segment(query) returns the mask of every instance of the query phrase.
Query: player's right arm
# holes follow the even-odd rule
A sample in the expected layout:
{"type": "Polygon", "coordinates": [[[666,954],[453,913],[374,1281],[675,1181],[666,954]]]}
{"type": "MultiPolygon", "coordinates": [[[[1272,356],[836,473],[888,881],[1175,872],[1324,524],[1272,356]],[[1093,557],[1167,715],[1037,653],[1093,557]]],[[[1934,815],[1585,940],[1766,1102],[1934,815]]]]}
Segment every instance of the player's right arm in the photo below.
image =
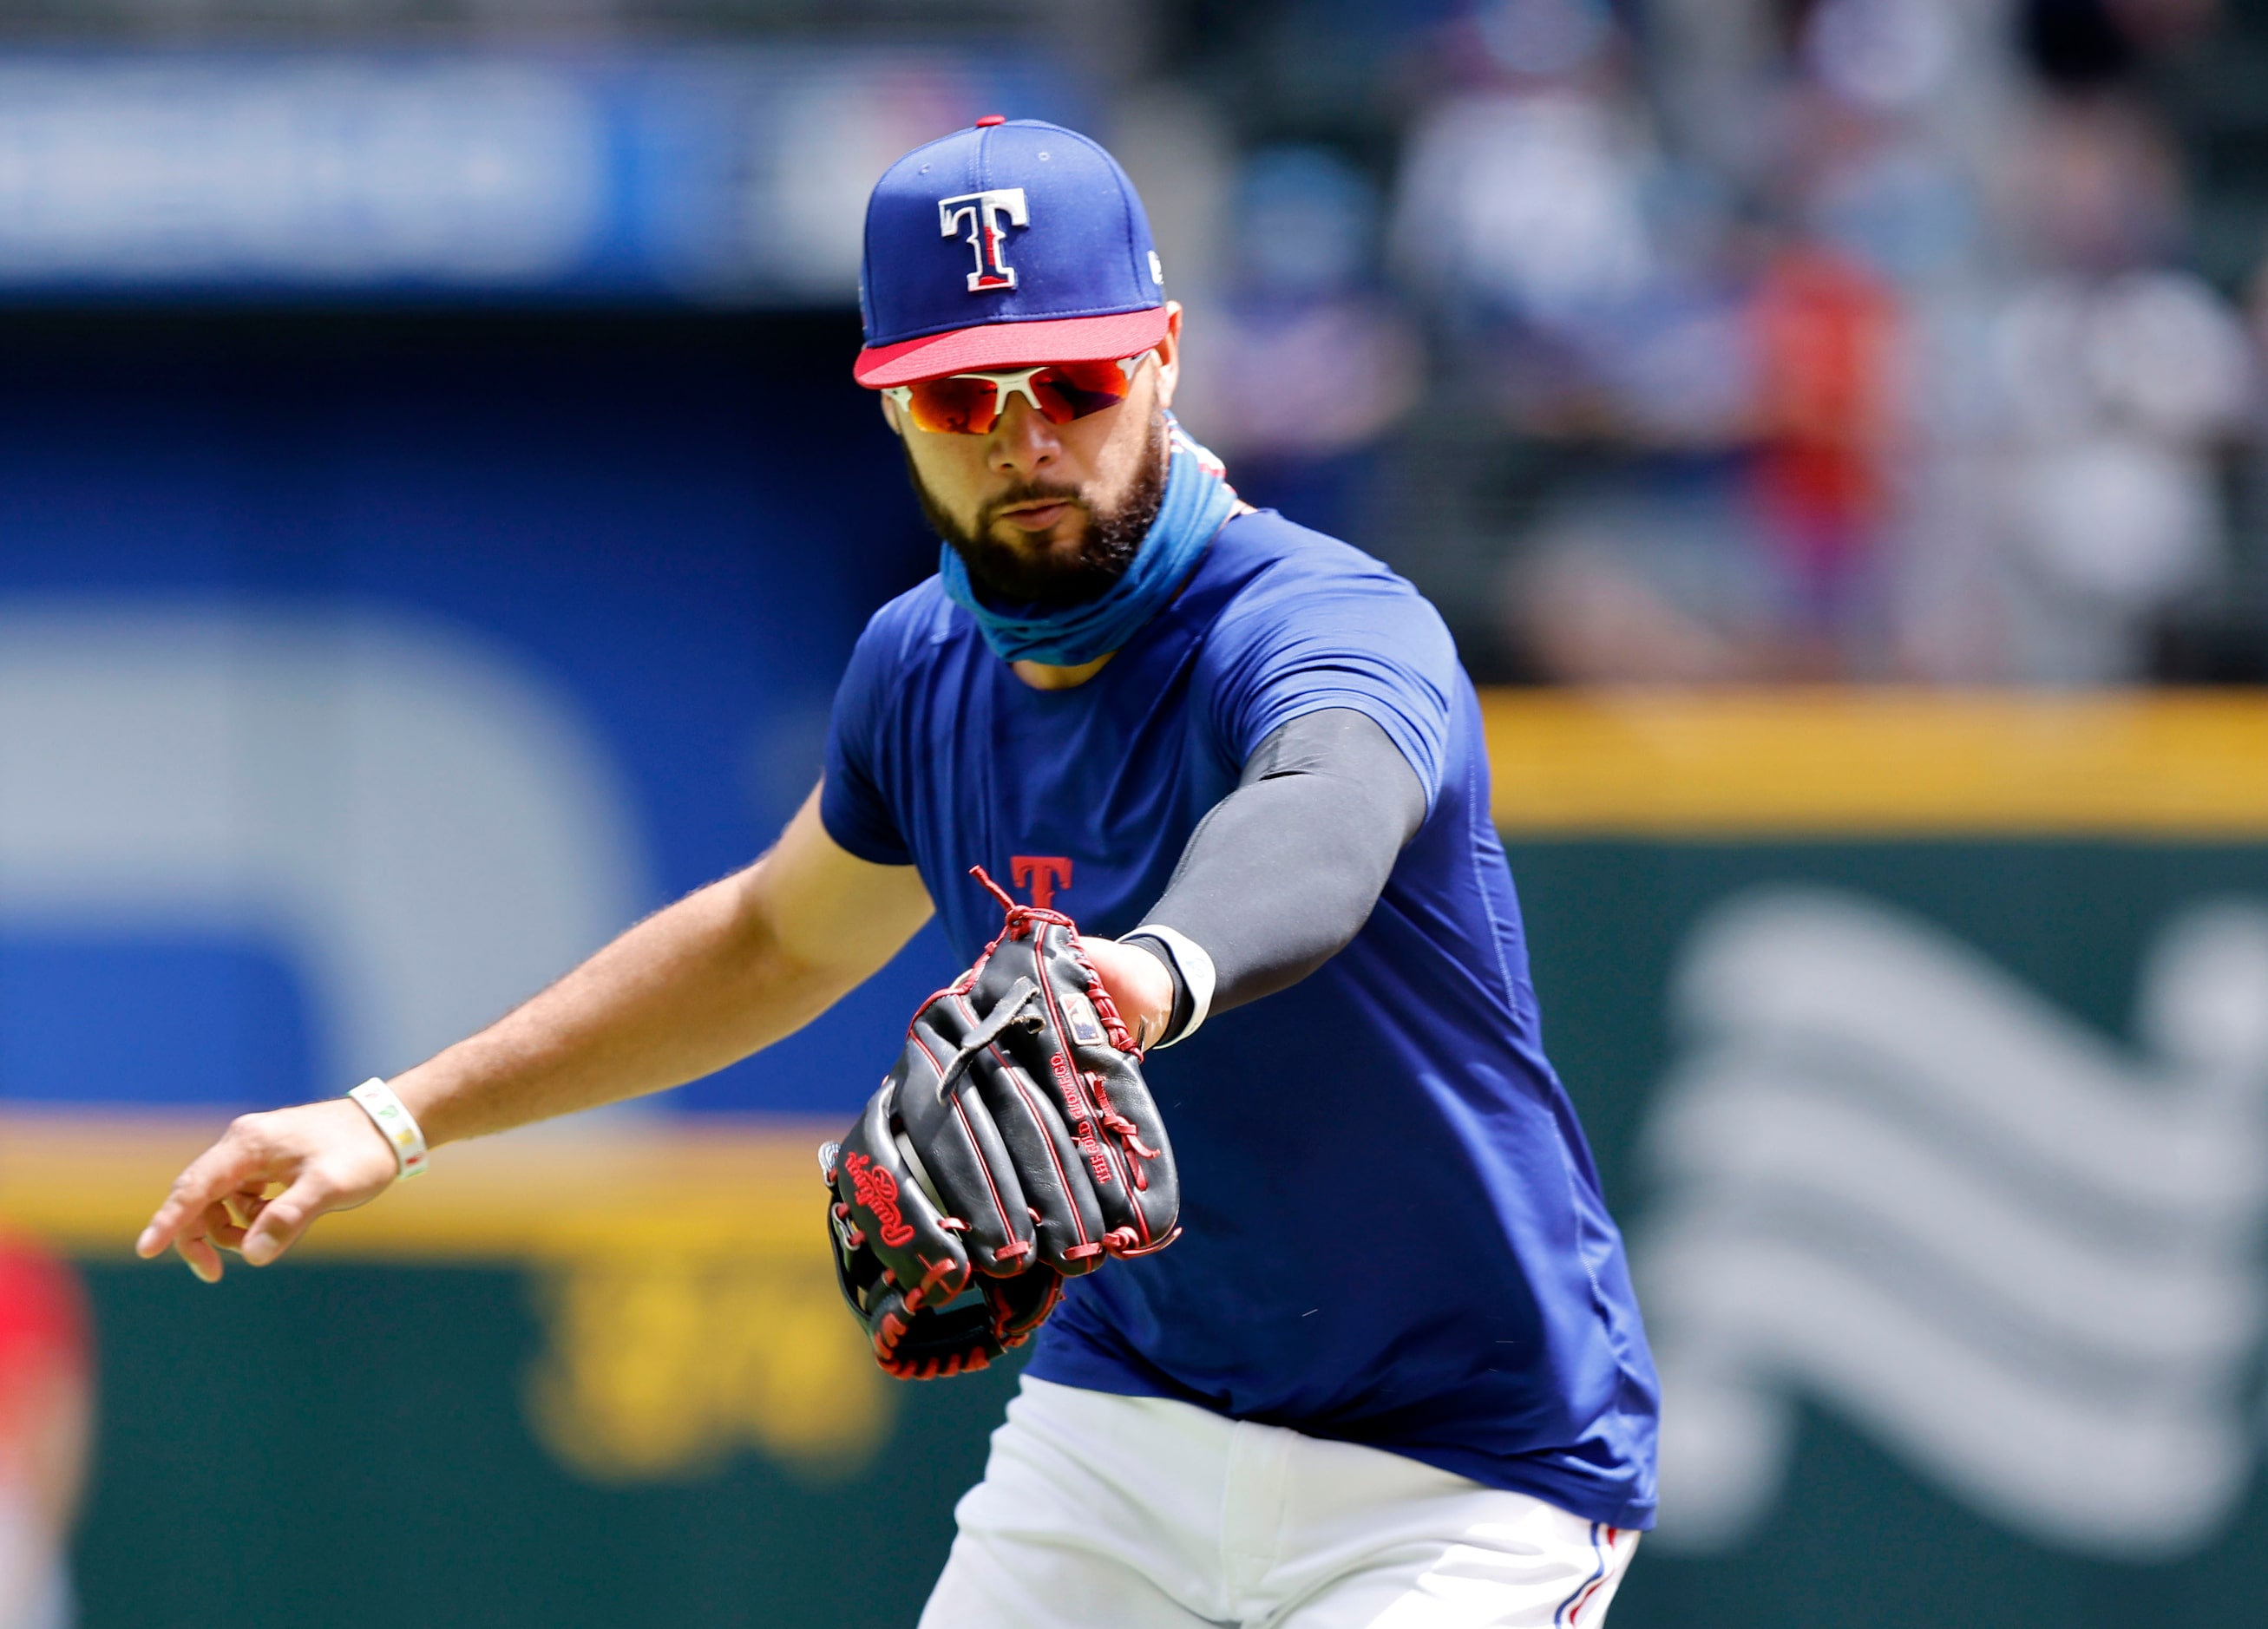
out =
{"type": "MultiPolygon", "coordinates": [[[[672,1087],[715,1071],[794,1031],[887,962],[932,914],[932,906],[913,867],[874,864],[845,852],[825,832],[815,790],[771,849],[749,868],[707,886],[648,918],[502,1020],[389,1082],[433,1147],[672,1087]]],[[[320,1214],[367,1202],[395,1178],[394,1154],[357,1103],[341,1098],[242,1117],[180,1177],[136,1244],[145,1258],[173,1246],[208,1282],[220,1278],[219,1248],[237,1249],[254,1266],[275,1260],[320,1214]]]]}

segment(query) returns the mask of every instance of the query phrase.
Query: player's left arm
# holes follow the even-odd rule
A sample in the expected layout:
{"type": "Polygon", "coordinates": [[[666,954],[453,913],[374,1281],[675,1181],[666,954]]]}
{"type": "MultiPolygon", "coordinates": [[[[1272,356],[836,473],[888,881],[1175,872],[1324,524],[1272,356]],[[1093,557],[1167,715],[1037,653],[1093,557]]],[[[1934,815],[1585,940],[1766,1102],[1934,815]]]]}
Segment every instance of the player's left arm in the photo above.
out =
{"type": "Polygon", "coordinates": [[[1086,940],[1083,944],[1145,1046],[1177,1038],[1204,1016],[1270,994],[1305,978],[1351,942],[1368,919],[1403,848],[1426,818],[1427,799],[1418,774],[1386,730],[1364,712],[1333,708],[1297,717],[1264,738],[1245,766],[1238,788],[1211,810],[1192,834],[1165,893],[1143,920],[1165,934],[1130,933],[1123,942],[1086,940]]]}

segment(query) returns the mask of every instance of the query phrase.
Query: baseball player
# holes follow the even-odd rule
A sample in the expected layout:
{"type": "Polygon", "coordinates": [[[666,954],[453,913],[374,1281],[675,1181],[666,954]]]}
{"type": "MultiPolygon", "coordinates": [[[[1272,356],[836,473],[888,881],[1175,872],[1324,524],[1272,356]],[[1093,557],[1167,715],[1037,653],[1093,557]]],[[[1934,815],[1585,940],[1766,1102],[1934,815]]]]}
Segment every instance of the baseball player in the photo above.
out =
{"type": "Polygon", "coordinates": [[[1105,150],[1062,127],[992,117],[907,154],[876,185],[866,216],[858,383],[876,393],[942,547],[939,574],[873,616],[837,690],[824,778],[767,855],[649,919],[490,1030],[345,1099],[245,1117],[182,1175],[139,1241],[217,1280],[224,1248],[265,1265],[324,1212],[368,1201],[444,1143],[691,1080],[791,1032],[881,966],[933,913],[972,972],[917,1014],[901,1065],[824,1166],[844,1287],[895,1373],[950,1374],[1039,1334],[922,1623],[930,1628],[1599,1625],[1653,1510],[1656,1385],[1620,1242],[1573,1112],[1544,1054],[1513,880],[1494,829],[1477,702],[1440,617],[1404,581],[1350,547],[1247,505],[1172,416],[1182,328],[1136,192],[1105,150]]]}

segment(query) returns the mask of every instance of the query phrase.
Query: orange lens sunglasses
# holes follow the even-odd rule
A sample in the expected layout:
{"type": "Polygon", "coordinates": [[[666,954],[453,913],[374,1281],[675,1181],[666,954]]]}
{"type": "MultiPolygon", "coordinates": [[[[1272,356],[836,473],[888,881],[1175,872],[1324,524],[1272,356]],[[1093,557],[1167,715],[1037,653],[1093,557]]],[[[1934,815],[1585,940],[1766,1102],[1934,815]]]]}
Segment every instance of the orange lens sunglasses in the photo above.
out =
{"type": "Polygon", "coordinates": [[[1118,405],[1126,398],[1139,366],[1152,352],[1146,350],[1130,357],[1106,361],[1052,363],[1030,368],[959,373],[883,389],[919,429],[934,433],[983,435],[993,430],[1011,399],[1020,394],[1049,422],[1061,425],[1118,405]]]}

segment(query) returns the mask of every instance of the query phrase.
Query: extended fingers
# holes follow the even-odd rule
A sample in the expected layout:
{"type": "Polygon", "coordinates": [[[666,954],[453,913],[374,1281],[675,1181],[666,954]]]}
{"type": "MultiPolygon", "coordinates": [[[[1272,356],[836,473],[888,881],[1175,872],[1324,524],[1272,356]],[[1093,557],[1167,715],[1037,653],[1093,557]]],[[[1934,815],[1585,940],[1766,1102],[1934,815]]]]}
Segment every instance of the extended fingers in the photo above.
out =
{"type": "Polygon", "coordinates": [[[202,1281],[209,1284],[219,1282],[223,1273],[223,1267],[218,1253],[206,1239],[199,1236],[184,1236],[174,1239],[174,1247],[193,1273],[202,1281]]]}
{"type": "Polygon", "coordinates": [[[254,1196],[236,1194],[211,1205],[180,1228],[171,1243],[194,1273],[207,1283],[217,1282],[224,1272],[219,1250],[239,1250],[246,1233],[240,1220],[247,1202],[256,1205],[254,1196]]]}
{"type": "Polygon", "coordinates": [[[217,1282],[224,1271],[218,1251],[235,1251],[254,1266],[267,1266],[284,1252],[326,1207],[323,1198],[328,1185],[311,1175],[287,1190],[274,1183],[225,1194],[191,1222],[180,1227],[173,1243],[192,1270],[206,1282],[217,1282]]]}
{"type": "Polygon", "coordinates": [[[339,1195],[337,1188],[318,1167],[310,1167],[286,1191],[260,1206],[243,1238],[240,1249],[246,1260],[254,1266],[268,1266],[294,1244],[315,1218],[326,1212],[339,1195]]]}
{"type": "Polygon", "coordinates": [[[260,1185],[253,1181],[261,1163],[233,1126],[230,1134],[182,1172],[136,1242],[136,1252],[145,1258],[154,1257],[177,1240],[189,1224],[216,1206],[225,1196],[240,1189],[256,1190],[260,1185]]]}
{"type": "Polygon", "coordinates": [[[394,1150],[357,1104],[342,1100],[328,1101],[239,1118],[219,1141],[185,1170],[136,1242],[137,1252],[148,1258],[173,1245],[201,1278],[210,1283],[221,1275],[220,1249],[238,1250],[252,1266],[267,1266],[293,1244],[313,1220],[328,1211],[364,1202],[391,1184],[397,1170],[394,1150]]]}

